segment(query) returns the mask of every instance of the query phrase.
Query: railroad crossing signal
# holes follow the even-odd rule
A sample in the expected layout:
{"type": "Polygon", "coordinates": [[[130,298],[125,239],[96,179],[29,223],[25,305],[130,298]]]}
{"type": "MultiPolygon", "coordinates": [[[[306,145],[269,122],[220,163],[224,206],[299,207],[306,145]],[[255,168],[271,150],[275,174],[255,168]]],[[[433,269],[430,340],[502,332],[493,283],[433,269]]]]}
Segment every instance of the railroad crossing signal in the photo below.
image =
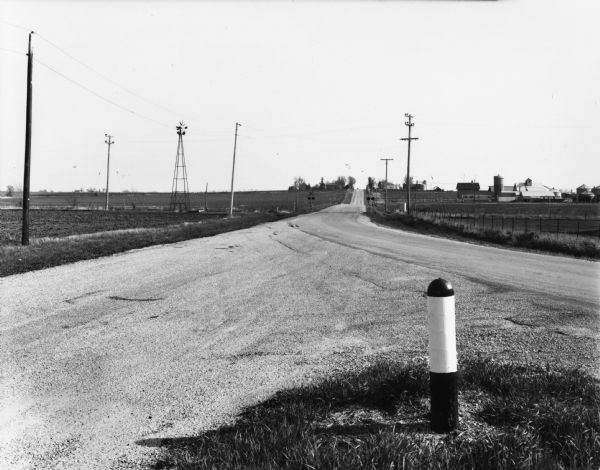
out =
{"type": "Polygon", "coordinates": [[[313,206],[313,202],[311,202],[315,200],[314,192],[309,192],[308,199],[310,206],[310,210],[312,210],[313,206]]]}
{"type": "Polygon", "coordinates": [[[372,208],[374,204],[375,198],[375,196],[371,194],[368,193],[366,199],[368,202],[369,207],[372,208]]]}

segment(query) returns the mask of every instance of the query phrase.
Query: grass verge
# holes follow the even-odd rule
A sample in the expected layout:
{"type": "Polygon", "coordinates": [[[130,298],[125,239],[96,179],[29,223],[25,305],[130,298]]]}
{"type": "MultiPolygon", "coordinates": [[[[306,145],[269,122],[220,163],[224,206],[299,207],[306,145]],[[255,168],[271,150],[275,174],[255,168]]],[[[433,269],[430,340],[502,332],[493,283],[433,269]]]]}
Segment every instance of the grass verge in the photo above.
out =
{"type": "Polygon", "coordinates": [[[262,223],[278,220],[286,216],[269,213],[254,213],[231,219],[226,218],[212,219],[197,223],[187,223],[157,228],[142,228],[104,232],[56,238],[45,238],[33,239],[29,246],[15,245],[0,245],[0,277],[21,273],[114,254],[129,250],[160,244],[173,243],[194,238],[205,237],[246,228],[262,223]]]}
{"type": "Polygon", "coordinates": [[[192,437],[177,439],[148,439],[137,444],[165,447],[165,455],[156,463],[155,468],[202,469],[410,469],[433,468],[471,469],[475,468],[522,469],[597,469],[600,464],[600,388],[598,381],[579,370],[550,368],[522,364],[494,362],[488,359],[462,359],[460,379],[460,430],[444,435],[433,434],[429,429],[428,402],[429,373],[425,361],[402,363],[382,361],[360,372],[328,379],[321,383],[278,393],[273,399],[246,410],[233,425],[192,437]]]}
{"type": "Polygon", "coordinates": [[[453,225],[427,218],[419,218],[403,214],[385,214],[377,212],[368,214],[373,222],[392,227],[422,233],[441,236],[466,241],[478,241],[501,246],[516,247],[552,253],[558,253],[576,257],[582,257],[594,259],[600,259],[600,240],[590,237],[579,237],[567,234],[550,234],[530,232],[520,233],[512,233],[508,231],[474,228],[453,225]]]}

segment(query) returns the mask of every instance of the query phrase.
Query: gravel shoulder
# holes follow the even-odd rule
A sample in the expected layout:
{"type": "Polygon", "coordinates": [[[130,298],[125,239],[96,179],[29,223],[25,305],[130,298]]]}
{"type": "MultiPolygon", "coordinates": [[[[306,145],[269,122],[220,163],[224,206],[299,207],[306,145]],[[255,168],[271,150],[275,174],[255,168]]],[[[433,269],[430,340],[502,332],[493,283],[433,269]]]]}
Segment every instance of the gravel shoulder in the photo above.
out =
{"type": "MultiPolygon", "coordinates": [[[[436,277],[449,274],[457,292],[457,337],[459,356],[478,354],[524,362],[553,362],[598,372],[598,311],[596,299],[582,304],[570,298],[558,299],[496,283],[432,268],[349,245],[337,232],[311,234],[335,214],[331,212],[309,215],[212,237],[150,248],[0,279],[0,361],[3,365],[0,386],[0,468],[143,468],[163,450],[152,443],[164,438],[181,438],[230,422],[246,406],[260,402],[279,390],[345,370],[353,370],[384,356],[400,360],[427,356],[425,287],[436,277]]],[[[359,213],[347,207],[337,206],[355,221],[359,213]]]]}

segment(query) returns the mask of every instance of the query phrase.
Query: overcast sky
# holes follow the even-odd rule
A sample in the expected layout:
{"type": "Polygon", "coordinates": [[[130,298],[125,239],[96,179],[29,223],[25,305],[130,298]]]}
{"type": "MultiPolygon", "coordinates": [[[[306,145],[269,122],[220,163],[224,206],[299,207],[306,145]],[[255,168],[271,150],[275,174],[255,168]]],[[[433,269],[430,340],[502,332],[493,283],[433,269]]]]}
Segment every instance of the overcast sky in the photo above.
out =
{"type": "Polygon", "coordinates": [[[354,175],[362,187],[368,176],[384,178],[385,165],[379,158],[394,158],[389,167],[389,181],[400,182],[406,173],[405,112],[414,114],[411,174],[429,184],[453,189],[458,181],[478,180],[483,186],[493,185],[493,175],[502,174],[507,185],[529,178],[558,189],[600,184],[600,3],[596,0],[415,1],[295,2],[128,1],[0,2],[0,188],[22,185],[24,147],[27,31],[33,29],[34,65],[33,123],[31,189],[65,190],[105,187],[107,148],[104,133],[112,134],[116,143],[111,149],[111,190],[170,191],[177,147],[176,124],[182,119],[189,127],[184,142],[190,191],[226,190],[230,183],[235,121],[241,123],[236,162],[236,189],[286,189],[298,175],[312,183],[342,175],[354,175]]]}

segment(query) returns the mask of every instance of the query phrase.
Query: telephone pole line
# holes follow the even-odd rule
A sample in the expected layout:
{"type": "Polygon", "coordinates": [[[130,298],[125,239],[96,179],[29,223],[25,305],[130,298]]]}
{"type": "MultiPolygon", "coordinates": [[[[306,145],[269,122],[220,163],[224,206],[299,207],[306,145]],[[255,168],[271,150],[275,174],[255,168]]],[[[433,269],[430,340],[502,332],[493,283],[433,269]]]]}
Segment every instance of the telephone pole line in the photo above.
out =
{"type": "Polygon", "coordinates": [[[411,213],[410,190],[410,184],[411,186],[410,177],[410,159],[411,141],[419,139],[415,137],[411,137],[411,130],[414,125],[412,121],[413,116],[409,113],[405,113],[405,117],[409,119],[404,123],[408,128],[408,138],[401,138],[400,140],[408,141],[408,147],[407,170],[406,182],[407,192],[407,210],[409,215],[411,213]]]}
{"type": "Polygon", "coordinates": [[[25,149],[24,174],[22,212],[22,245],[29,245],[29,213],[30,191],[30,177],[31,155],[31,138],[32,116],[32,69],[33,55],[31,47],[31,40],[33,32],[29,32],[27,78],[26,116],[25,149]]]}
{"type": "Polygon", "coordinates": [[[393,159],[389,158],[381,158],[379,159],[385,161],[385,168],[386,166],[385,175],[385,211],[387,214],[388,210],[388,163],[389,161],[393,161],[393,159]]]}
{"type": "Polygon", "coordinates": [[[238,132],[238,127],[241,127],[241,124],[236,122],[235,133],[234,147],[233,156],[232,175],[231,180],[231,192],[230,213],[230,217],[233,217],[234,191],[234,177],[235,163],[236,151],[238,132]]]}
{"type": "Polygon", "coordinates": [[[106,186],[105,197],[105,210],[109,211],[109,180],[110,158],[110,148],[112,144],[114,144],[113,136],[108,134],[105,134],[106,139],[105,142],[106,143],[108,147],[107,164],[106,186]]]}

